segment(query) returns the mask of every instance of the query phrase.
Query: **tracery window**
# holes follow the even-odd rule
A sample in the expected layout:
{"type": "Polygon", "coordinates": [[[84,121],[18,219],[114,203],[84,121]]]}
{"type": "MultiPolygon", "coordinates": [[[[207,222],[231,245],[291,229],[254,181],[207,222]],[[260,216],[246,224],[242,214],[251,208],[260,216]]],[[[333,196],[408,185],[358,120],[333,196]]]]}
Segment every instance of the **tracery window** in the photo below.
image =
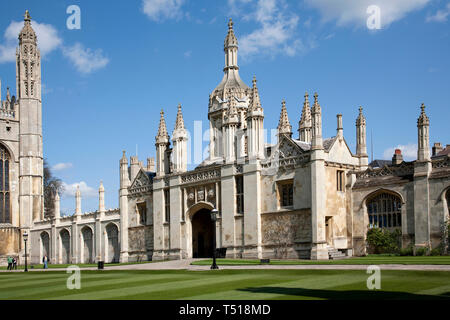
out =
{"type": "Polygon", "coordinates": [[[10,156],[8,150],[4,146],[0,145],[0,223],[11,223],[11,219],[10,194],[9,172],[10,168],[10,156]]]}
{"type": "Polygon", "coordinates": [[[139,223],[143,225],[147,224],[146,223],[147,213],[146,206],[146,202],[140,202],[142,203],[137,203],[136,208],[137,206],[137,211],[139,219],[139,223]]]}
{"type": "Polygon", "coordinates": [[[165,211],[165,222],[170,222],[170,191],[169,189],[165,189],[164,191],[164,195],[165,211]]]}
{"type": "Polygon", "coordinates": [[[235,177],[236,187],[236,213],[240,214],[244,213],[244,188],[243,183],[244,185],[243,176],[241,175],[235,177]]]}
{"type": "Polygon", "coordinates": [[[293,206],[293,182],[294,181],[291,180],[287,181],[279,182],[279,186],[278,187],[279,191],[280,207],[286,207],[293,206]]]}
{"type": "Polygon", "coordinates": [[[389,193],[382,193],[372,198],[367,201],[367,209],[369,217],[369,228],[375,227],[392,229],[401,227],[402,220],[401,219],[401,200],[399,197],[389,193]]]}

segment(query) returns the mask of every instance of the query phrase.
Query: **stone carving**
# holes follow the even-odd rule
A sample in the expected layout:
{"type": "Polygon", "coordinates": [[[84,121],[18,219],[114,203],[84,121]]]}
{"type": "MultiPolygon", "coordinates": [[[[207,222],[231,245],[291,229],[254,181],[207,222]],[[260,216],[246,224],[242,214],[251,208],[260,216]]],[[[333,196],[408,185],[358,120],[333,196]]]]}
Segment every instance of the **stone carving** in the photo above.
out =
{"type": "Polygon", "coordinates": [[[220,169],[215,169],[211,170],[204,170],[183,175],[181,178],[182,183],[189,183],[200,182],[217,179],[220,178],[220,169]]]}
{"type": "Polygon", "coordinates": [[[205,199],[204,191],[202,190],[198,190],[197,197],[198,195],[198,201],[204,201],[205,199]]]}

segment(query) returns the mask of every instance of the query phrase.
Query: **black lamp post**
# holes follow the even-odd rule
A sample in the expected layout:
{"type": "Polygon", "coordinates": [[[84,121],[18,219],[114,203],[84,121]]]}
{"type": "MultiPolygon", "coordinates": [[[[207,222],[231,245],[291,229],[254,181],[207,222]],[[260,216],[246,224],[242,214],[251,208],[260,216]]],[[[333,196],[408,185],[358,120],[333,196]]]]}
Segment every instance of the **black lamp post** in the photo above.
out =
{"type": "Polygon", "coordinates": [[[211,219],[213,223],[213,262],[211,266],[211,269],[219,269],[216,263],[216,223],[217,219],[218,211],[217,209],[213,209],[211,212],[211,219]]]}
{"type": "Polygon", "coordinates": [[[23,238],[25,246],[25,267],[24,272],[28,272],[27,263],[27,247],[28,233],[26,232],[23,233],[23,238]]]}

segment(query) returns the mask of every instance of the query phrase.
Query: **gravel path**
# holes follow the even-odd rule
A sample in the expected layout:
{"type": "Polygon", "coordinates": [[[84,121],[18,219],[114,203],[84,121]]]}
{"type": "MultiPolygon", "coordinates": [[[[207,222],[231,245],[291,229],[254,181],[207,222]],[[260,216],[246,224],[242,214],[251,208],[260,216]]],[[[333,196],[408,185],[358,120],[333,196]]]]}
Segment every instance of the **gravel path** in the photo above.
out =
{"type": "MultiPolygon", "coordinates": [[[[192,261],[204,260],[202,259],[186,259],[184,260],[178,260],[158,262],[138,264],[134,264],[115,266],[105,266],[105,270],[186,270],[199,271],[210,270],[210,266],[205,266],[191,265],[192,261]]],[[[369,265],[244,265],[240,266],[218,266],[222,270],[253,270],[257,269],[292,270],[366,270],[369,265]]],[[[383,270],[403,270],[426,271],[450,271],[450,265],[412,265],[390,264],[380,264],[379,267],[383,270]]],[[[64,271],[64,268],[51,268],[46,270],[42,269],[29,269],[29,271],[64,271]]],[[[96,266],[95,267],[81,268],[81,270],[97,270],[96,266]]],[[[4,270],[0,270],[0,272],[23,272],[23,270],[16,270],[12,271],[4,270]]]]}

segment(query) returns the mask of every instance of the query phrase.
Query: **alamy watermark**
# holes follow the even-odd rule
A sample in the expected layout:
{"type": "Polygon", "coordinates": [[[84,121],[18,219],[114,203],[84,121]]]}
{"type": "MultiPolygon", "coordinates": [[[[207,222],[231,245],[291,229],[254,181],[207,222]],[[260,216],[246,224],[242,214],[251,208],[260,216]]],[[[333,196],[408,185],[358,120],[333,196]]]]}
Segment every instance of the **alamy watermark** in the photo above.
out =
{"type": "Polygon", "coordinates": [[[381,270],[379,266],[375,265],[371,265],[367,267],[367,274],[371,274],[368,278],[366,284],[368,289],[371,290],[377,290],[381,289],[381,270]]]}
{"type": "Polygon", "coordinates": [[[376,30],[381,29],[381,9],[379,6],[375,5],[371,5],[367,8],[366,12],[369,16],[366,21],[367,28],[371,30],[376,30]]]}
{"type": "Polygon", "coordinates": [[[66,269],[66,273],[71,274],[68,278],[66,282],[67,289],[71,290],[76,289],[81,289],[81,277],[80,268],[76,265],[71,265],[66,269]]]}
{"type": "Polygon", "coordinates": [[[67,7],[66,12],[66,13],[71,15],[66,19],[66,25],[69,30],[80,30],[81,28],[81,10],[79,6],[77,5],[71,5],[67,7]]]}

